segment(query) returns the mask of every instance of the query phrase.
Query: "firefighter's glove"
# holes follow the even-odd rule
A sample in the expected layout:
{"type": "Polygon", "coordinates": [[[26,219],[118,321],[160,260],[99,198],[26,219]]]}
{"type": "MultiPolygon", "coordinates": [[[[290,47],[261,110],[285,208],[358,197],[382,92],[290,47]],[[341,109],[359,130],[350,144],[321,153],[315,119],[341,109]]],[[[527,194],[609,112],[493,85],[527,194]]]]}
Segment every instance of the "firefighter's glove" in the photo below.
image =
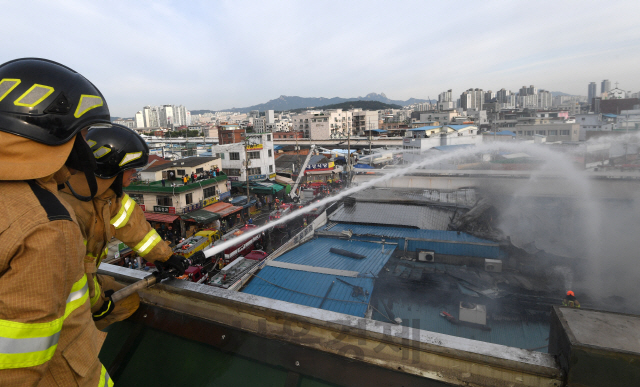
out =
{"type": "Polygon", "coordinates": [[[115,304],[110,297],[114,294],[114,290],[108,290],[104,292],[105,298],[104,302],[102,306],[99,310],[92,314],[93,320],[98,321],[104,318],[110,314],[115,308],[115,304]]]}
{"type": "Polygon", "coordinates": [[[179,255],[172,255],[169,259],[163,262],[155,261],[155,265],[162,276],[168,275],[168,272],[173,269],[172,275],[176,276],[180,276],[184,274],[185,270],[190,266],[188,260],[183,257],[179,255]]]}

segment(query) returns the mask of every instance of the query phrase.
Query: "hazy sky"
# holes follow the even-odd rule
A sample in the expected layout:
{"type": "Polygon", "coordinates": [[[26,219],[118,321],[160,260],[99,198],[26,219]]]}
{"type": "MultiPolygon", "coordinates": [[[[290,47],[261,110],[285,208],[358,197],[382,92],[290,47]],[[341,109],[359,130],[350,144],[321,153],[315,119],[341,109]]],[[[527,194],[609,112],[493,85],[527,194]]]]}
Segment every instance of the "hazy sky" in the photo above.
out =
{"type": "Polygon", "coordinates": [[[541,89],[586,95],[588,82],[606,79],[620,82],[620,89],[640,91],[640,25],[637,21],[640,5],[638,1],[385,1],[133,1],[16,1],[1,0],[4,36],[1,41],[0,62],[20,57],[35,56],[59,61],[85,75],[104,93],[113,116],[132,116],[145,105],[181,104],[192,110],[243,107],[265,102],[281,95],[309,97],[358,97],[371,92],[384,93],[391,99],[437,98],[438,93],[451,88],[456,96],[469,87],[495,91],[503,87],[516,92],[520,86],[532,84],[541,89]]]}

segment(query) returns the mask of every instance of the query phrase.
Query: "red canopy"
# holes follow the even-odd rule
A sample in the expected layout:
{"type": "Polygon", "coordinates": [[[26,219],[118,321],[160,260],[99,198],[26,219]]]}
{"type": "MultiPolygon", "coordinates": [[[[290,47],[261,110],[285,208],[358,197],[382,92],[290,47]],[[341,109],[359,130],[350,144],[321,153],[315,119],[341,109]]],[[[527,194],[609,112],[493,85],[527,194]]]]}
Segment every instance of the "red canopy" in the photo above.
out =
{"type": "Polygon", "coordinates": [[[151,213],[145,212],[144,215],[147,221],[152,221],[166,223],[171,223],[176,220],[179,216],[177,215],[169,214],[165,214],[151,213]]]}

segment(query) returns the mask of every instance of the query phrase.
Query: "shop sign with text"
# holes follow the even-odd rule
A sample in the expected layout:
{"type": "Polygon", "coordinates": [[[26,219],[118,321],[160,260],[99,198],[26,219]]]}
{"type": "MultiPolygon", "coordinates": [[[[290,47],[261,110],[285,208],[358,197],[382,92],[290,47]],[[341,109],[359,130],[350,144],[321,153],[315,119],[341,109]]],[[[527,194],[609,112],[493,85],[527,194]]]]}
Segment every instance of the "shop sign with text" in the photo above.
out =
{"type": "Polygon", "coordinates": [[[258,150],[264,149],[263,148],[263,144],[256,144],[252,145],[247,145],[246,148],[247,151],[258,150]]]}
{"type": "Polygon", "coordinates": [[[153,206],[154,212],[162,213],[166,213],[175,214],[176,212],[176,211],[175,207],[161,206],[153,206]]]}
{"type": "Polygon", "coordinates": [[[334,162],[327,162],[329,163],[325,163],[311,164],[306,167],[306,170],[323,169],[329,169],[334,168],[334,162]]]}

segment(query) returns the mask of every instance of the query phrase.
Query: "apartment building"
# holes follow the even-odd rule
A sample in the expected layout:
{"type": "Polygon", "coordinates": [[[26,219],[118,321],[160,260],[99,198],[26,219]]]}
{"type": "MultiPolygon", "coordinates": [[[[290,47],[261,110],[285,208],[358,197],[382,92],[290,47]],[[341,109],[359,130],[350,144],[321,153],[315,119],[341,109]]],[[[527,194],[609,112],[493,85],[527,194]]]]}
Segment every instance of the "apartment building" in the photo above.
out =
{"type": "Polygon", "coordinates": [[[222,145],[213,146],[211,150],[213,154],[220,158],[223,170],[232,181],[247,181],[247,171],[250,180],[262,180],[275,178],[275,162],[272,133],[264,133],[262,134],[247,134],[246,145],[245,141],[222,145]]]}

